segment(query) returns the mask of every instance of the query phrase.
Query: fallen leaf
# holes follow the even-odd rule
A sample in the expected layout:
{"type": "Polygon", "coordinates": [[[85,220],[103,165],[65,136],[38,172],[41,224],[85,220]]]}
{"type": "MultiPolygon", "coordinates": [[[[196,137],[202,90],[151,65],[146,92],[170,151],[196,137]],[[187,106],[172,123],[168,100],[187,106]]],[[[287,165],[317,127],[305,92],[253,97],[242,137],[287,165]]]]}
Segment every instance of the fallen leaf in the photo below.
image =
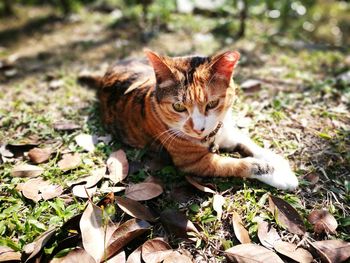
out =
{"type": "Polygon", "coordinates": [[[71,251],[65,256],[60,258],[55,258],[49,262],[52,263],[82,263],[80,262],[89,263],[96,263],[95,259],[84,250],[85,249],[80,248],[76,248],[71,251]]]}
{"type": "Polygon", "coordinates": [[[242,244],[233,247],[225,251],[225,255],[227,258],[229,262],[242,263],[283,263],[283,262],[279,256],[273,252],[261,246],[254,244],[242,244]]]}
{"type": "Polygon", "coordinates": [[[147,231],[151,226],[147,221],[135,219],[132,219],[127,221],[118,227],[113,233],[111,237],[108,242],[108,245],[105,252],[105,255],[107,259],[111,257],[132,240],[147,231]]]}
{"type": "Polygon", "coordinates": [[[188,182],[199,190],[205,192],[215,194],[215,191],[210,188],[206,186],[201,185],[199,182],[192,177],[187,176],[185,177],[188,182]]]}
{"type": "Polygon", "coordinates": [[[323,241],[319,241],[311,243],[311,244],[317,251],[320,255],[324,262],[335,263],[340,263],[346,261],[350,256],[350,243],[342,240],[325,240],[323,241]]]}
{"type": "Polygon", "coordinates": [[[17,252],[10,248],[5,246],[0,246],[0,262],[5,262],[12,261],[10,262],[16,261],[20,261],[21,259],[21,253],[19,252],[17,252]]]}
{"type": "Polygon", "coordinates": [[[112,192],[115,193],[120,192],[125,190],[127,188],[120,186],[116,186],[112,187],[106,186],[100,186],[102,187],[98,190],[103,193],[108,193],[112,192]]]}
{"type": "Polygon", "coordinates": [[[24,153],[29,151],[29,150],[38,146],[39,144],[34,138],[34,142],[33,140],[31,140],[21,143],[10,143],[6,145],[6,149],[8,149],[14,156],[16,158],[24,155],[24,153]]]}
{"type": "Polygon", "coordinates": [[[274,249],[279,253],[297,262],[302,263],[310,263],[313,261],[313,257],[310,252],[302,248],[298,247],[294,244],[292,243],[286,242],[279,240],[281,241],[277,241],[274,245],[274,249]]]}
{"type": "Polygon", "coordinates": [[[122,250],[115,255],[106,261],[104,262],[109,263],[125,263],[126,261],[126,256],[124,250],[122,250]]]}
{"type": "Polygon", "coordinates": [[[232,222],[235,235],[238,240],[243,244],[247,243],[251,243],[251,239],[250,239],[248,231],[245,228],[241,219],[241,218],[238,213],[234,212],[232,214],[232,222]]]}
{"type": "Polygon", "coordinates": [[[41,178],[34,178],[30,179],[21,186],[22,192],[25,197],[34,201],[37,202],[42,199],[46,200],[51,199],[58,196],[62,194],[63,190],[62,186],[52,184],[48,181],[45,181],[41,178]]]}
{"type": "Polygon", "coordinates": [[[336,229],[338,226],[337,222],[333,215],[328,212],[327,210],[323,209],[321,210],[315,210],[310,213],[307,219],[314,227],[314,232],[319,234],[322,233],[326,232],[327,233],[334,234],[336,233],[336,229]]]}
{"type": "Polygon", "coordinates": [[[281,240],[281,238],[275,228],[268,223],[264,221],[262,221],[258,223],[258,237],[263,246],[264,246],[267,248],[273,248],[275,243],[280,240],[281,240]]]}
{"type": "Polygon", "coordinates": [[[223,210],[222,209],[223,206],[225,202],[225,198],[223,196],[219,194],[215,194],[213,198],[213,208],[215,212],[216,210],[217,215],[217,219],[220,220],[221,220],[223,210]]]}
{"type": "Polygon", "coordinates": [[[74,195],[81,198],[88,198],[92,196],[97,190],[97,186],[92,187],[90,188],[86,188],[85,185],[75,185],[72,189],[72,191],[73,195],[74,195]]]}
{"type": "Polygon", "coordinates": [[[310,173],[304,176],[304,179],[308,181],[308,183],[309,181],[311,185],[313,185],[317,184],[317,183],[319,180],[319,175],[316,175],[318,174],[311,172],[313,173],[310,173]]]}
{"type": "Polygon", "coordinates": [[[54,129],[58,131],[72,131],[76,130],[80,128],[80,126],[72,122],[64,121],[60,121],[62,122],[58,122],[54,123],[54,129]]]}
{"type": "Polygon", "coordinates": [[[42,174],[44,170],[44,169],[38,166],[26,164],[22,164],[14,167],[11,171],[11,175],[14,177],[36,177],[42,174]]]}
{"type": "Polygon", "coordinates": [[[112,234],[111,231],[107,231],[108,226],[105,222],[102,210],[91,202],[89,201],[88,205],[83,213],[79,224],[81,232],[82,237],[82,241],[84,249],[94,258],[96,262],[100,261],[104,255],[105,247],[105,241],[109,239],[112,234]]]}
{"type": "Polygon", "coordinates": [[[142,263],[141,258],[142,249],[142,245],[141,245],[130,254],[126,262],[127,263],[142,263]]]}
{"type": "Polygon", "coordinates": [[[240,85],[240,86],[243,91],[246,92],[251,93],[256,92],[260,90],[261,90],[261,81],[253,79],[249,79],[245,81],[240,85]]]}
{"type": "Polygon", "coordinates": [[[152,222],[156,222],[156,219],[150,210],[145,206],[138,202],[128,198],[120,197],[116,197],[116,202],[119,207],[126,213],[133,217],[144,220],[152,222]]]}
{"type": "Polygon", "coordinates": [[[129,168],[128,160],[124,151],[120,149],[120,150],[117,151],[112,153],[109,157],[107,161],[107,166],[109,171],[109,175],[108,178],[116,184],[117,183],[122,181],[127,177],[129,168]]]}
{"type": "Polygon", "coordinates": [[[0,144],[0,156],[10,158],[14,157],[14,155],[11,151],[6,148],[6,144],[0,144]]]}
{"type": "Polygon", "coordinates": [[[51,238],[54,234],[55,235],[57,230],[55,228],[51,228],[43,233],[35,239],[32,243],[26,244],[24,250],[30,254],[30,255],[25,262],[27,262],[31,259],[38,255],[38,254],[51,238]],[[30,249],[27,248],[30,247],[30,249]]]}
{"type": "Polygon", "coordinates": [[[39,189],[41,193],[41,195],[44,200],[48,200],[56,197],[61,195],[63,191],[63,190],[62,186],[58,185],[48,184],[39,189]]]}
{"type": "Polygon", "coordinates": [[[272,213],[276,216],[277,216],[278,222],[283,226],[289,231],[294,234],[301,235],[305,234],[305,226],[301,217],[297,211],[288,203],[280,198],[270,195],[269,198],[269,208],[272,213]]]}
{"type": "Polygon", "coordinates": [[[99,168],[90,172],[90,175],[88,176],[81,177],[74,181],[68,182],[67,185],[69,186],[85,183],[84,186],[87,188],[89,188],[96,185],[104,176],[105,174],[105,168],[99,168]]]}
{"type": "Polygon", "coordinates": [[[147,240],[142,246],[142,259],[147,263],[156,263],[161,262],[169,255],[173,252],[173,251],[169,245],[169,244],[165,242],[162,238],[153,238],[155,239],[147,240]]]}
{"type": "Polygon", "coordinates": [[[161,186],[157,184],[151,183],[138,183],[140,184],[135,184],[130,186],[126,188],[125,192],[125,196],[136,201],[142,201],[151,199],[156,197],[163,193],[163,190],[161,186]]]}
{"type": "Polygon", "coordinates": [[[86,134],[80,134],[75,137],[75,140],[78,146],[82,147],[85,151],[92,152],[95,150],[95,146],[96,140],[92,135],[86,134]]]}
{"type": "Polygon", "coordinates": [[[178,251],[173,251],[173,252],[169,254],[169,255],[165,257],[163,263],[192,263],[192,261],[188,256],[180,254],[178,251]]]}
{"type": "Polygon", "coordinates": [[[40,148],[33,148],[28,152],[28,156],[32,163],[38,164],[46,162],[50,157],[52,153],[51,149],[47,148],[42,149],[40,148]]]}
{"type": "Polygon", "coordinates": [[[79,154],[77,153],[73,153],[75,154],[65,154],[63,155],[61,160],[57,163],[58,167],[62,170],[65,171],[73,169],[77,167],[81,164],[81,158],[79,154]]]}
{"type": "Polygon", "coordinates": [[[168,231],[169,232],[173,234],[177,237],[186,238],[188,237],[188,232],[190,232],[199,233],[197,229],[191,221],[187,219],[186,215],[176,210],[171,209],[167,209],[161,213],[160,218],[161,221],[164,226],[168,231]]]}

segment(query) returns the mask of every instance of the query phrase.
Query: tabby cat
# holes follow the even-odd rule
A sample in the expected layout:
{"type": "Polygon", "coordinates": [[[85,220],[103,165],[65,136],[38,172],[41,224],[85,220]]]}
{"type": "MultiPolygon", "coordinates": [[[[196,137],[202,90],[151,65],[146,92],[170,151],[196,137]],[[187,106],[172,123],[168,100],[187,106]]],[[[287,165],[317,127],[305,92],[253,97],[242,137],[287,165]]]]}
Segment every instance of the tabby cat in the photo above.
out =
{"type": "Polygon", "coordinates": [[[161,56],[151,51],[145,51],[149,62],[137,60],[124,60],[111,67],[103,77],[99,79],[98,97],[100,101],[103,122],[108,129],[124,142],[134,147],[142,148],[147,146],[155,150],[160,146],[166,149],[176,167],[184,172],[199,176],[254,178],[270,185],[281,189],[294,190],[298,185],[298,181],[286,160],[271,151],[260,147],[236,129],[232,116],[232,107],[235,97],[235,86],[232,79],[233,70],[240,57],[239,53],[230,51],[209,57],[192,56],[184,57],[173,57],[161,56]],[[218,149],[240,152],[244,158],[235,158],[218,155],[218,149]]]}

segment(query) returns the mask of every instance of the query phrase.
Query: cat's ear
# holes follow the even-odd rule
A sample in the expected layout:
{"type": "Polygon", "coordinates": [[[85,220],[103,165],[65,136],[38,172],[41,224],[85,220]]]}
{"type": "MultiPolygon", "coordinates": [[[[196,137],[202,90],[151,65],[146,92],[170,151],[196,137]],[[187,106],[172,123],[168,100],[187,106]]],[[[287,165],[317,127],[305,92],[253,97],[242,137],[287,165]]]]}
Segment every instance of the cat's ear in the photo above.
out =
{"type": "Polygon", "coordinates": [[[166,63],[164,59],[156,53],[152,51],[148,50],[143,51],[146,53],[148,59],[154,70],[156,77],[157,83],[160,87],[163,84],[170,84],[168,83],[174,82],[174,77],[172,72],[169,67],[166,63]]]}
{"type": "Polygon", "coordinates": [[[212,59],[212,63],[210,65],[212,73],[216,77],[223,79],[228,82],[231,80],[234,68],[236,65],[240,57],[240,54],[236,51],[229,51],[222,53],[213,57],[212,59]]]}

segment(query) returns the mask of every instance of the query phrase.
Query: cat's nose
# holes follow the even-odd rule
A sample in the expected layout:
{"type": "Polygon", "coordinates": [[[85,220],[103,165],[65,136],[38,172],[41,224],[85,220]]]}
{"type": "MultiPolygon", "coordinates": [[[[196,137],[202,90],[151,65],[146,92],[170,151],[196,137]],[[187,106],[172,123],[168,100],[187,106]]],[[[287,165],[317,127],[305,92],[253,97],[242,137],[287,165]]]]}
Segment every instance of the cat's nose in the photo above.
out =
{"type": "Polygon", "coordinates": [[[193,130],[196,134],[200,135],[205,129],[203,126],[202,128],[198,129],[193,129],[193,130]]]}

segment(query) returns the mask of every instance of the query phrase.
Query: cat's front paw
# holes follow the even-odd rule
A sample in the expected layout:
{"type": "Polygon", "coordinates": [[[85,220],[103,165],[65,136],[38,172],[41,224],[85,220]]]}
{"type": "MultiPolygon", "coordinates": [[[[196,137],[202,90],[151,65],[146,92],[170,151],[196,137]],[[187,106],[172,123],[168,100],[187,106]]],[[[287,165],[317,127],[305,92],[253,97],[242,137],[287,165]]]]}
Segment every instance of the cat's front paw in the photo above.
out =
{"type": "Polygon", "coordinates": [[[289,191],[295,190],[298,186],[298,180],[296,176],[292,171],[288,170],[275,170],[272,174],[268,174],[256,175],[252,177],[267,184],[279,189],[286,190],[291,190],[289,191]]]}
{"type": "Polygon", "coordinates": [[[270,166],[272,166],[272,172],[261,174],[256,174],[252,177],[267,184],[282,190],[294,190],[299,186],[298,180],[296,176],[291,169],[287,160],[284,159],[280,156],[277,155],[272,158],[267,160],[270,166]]]}

